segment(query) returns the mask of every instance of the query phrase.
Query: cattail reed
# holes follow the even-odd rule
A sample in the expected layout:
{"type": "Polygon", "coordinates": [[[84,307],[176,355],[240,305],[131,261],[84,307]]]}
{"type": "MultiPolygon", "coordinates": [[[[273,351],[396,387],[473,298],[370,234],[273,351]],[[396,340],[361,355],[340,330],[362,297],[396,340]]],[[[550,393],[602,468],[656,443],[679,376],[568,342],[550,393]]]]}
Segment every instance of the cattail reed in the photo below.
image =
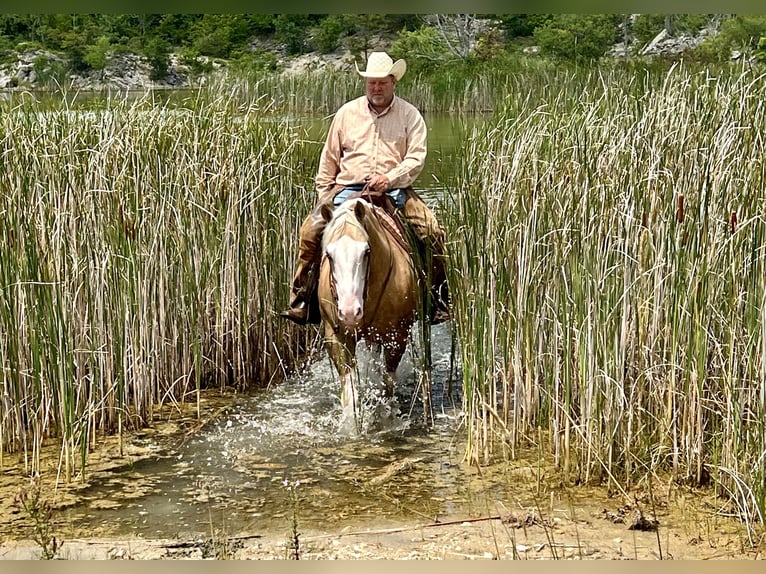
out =
{"type": "Polygon", "coordinates": [[[549,452],[556,464],[573,480],[630,486],[643,484],[653,472],[667,472],[681,481],[714,484],[748,522],[763,521],[766,510],[766,405],[765,378],[766,223],[762,194],[766,157],[762,128],[766,123],[766,82],[755,70],[722,70],[715,77],[677,66],[666,72],[627,73],[619,69],[561,74],[555,88],[509,90],[500,112],[467,140],[458,174],[442,207],[450,241],[450,283],[463,361],[466,408],[470,431],[467,455],[479,461],[529,446],[549,452]]]}
{"type": "Polygon", "coordinates": [[[312,336],[270,319],[276,306],[285,302],[299,219],[311,197],[312,166],[304,161],[306,137],[284,120],[266,122],[258,102],[245,105],[237,90],[194,96],[176,105],[153,102],[151,94],[139,100],[110,100],[103,110],[86,112],[47,107],[28,100],[0,114],[0,145],[4,163],[0,179],[0,334],[0,359],[3,369],[3,397],[0,401],[0,451],[20,453],[25,472],[37,471],[43,440],[59,441],[66,479],[83,467],[87,452],[103,434],[150,424],[158,407],[198,401],[201,388],[241,388],[269,383],[299,358],[312,336]]]}

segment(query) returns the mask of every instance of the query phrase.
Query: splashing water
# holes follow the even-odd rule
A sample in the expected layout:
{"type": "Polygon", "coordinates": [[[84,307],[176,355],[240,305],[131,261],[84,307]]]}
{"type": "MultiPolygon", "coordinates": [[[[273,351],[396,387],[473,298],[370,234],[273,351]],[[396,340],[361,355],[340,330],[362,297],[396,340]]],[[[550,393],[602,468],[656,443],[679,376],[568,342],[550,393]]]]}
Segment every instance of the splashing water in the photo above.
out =
{"type": "Polygon", "coordinates": [[[328,358],[323,358],[280,385],[248,396],[199,432],[169,457],[137,463],[128,474],[124,471],[84,492],[85,504],[69,511],[69,523],[84,528],[103,528],[113,535],[128,533],[164,537],[205,533],[224,528],[228,531],[284,531],[295,504],[303,528],[321,529],[327,524],[354,524],[372,520],[379,524],[408,517],[433,516],[452,512],[460,499],[459,458],[450,444],[460,419],[460,385],[447,389],[451,338],[445,325],[438,325],[432,331],[434,428],[426,428],[422,421],[422,406],[410,352],[399,367],[394,398],[383,397],[381,360],[362,344],[358,354],[358,382],[361,407],[350,431],[341,409],[339,382],[328,358]],[[284,483],[301,486],[287,494],[284,483]],[[104,504],[105,498],[118,504],[104,504]]]}

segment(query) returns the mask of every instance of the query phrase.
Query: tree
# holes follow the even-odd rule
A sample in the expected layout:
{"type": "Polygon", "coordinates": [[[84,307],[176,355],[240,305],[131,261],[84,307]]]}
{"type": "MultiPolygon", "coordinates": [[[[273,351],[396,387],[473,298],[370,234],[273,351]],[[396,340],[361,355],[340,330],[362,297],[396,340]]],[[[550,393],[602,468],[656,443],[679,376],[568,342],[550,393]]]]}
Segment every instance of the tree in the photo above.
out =
{"type": "Polygon", "coordinates": [[[389,51],[393,58],[405,58],[408,63],[408,69],[414,72],[421,71],[437,66],[445,65],[456,60],[456,56],[450,51],[443,38],[432,26],[422,26],[416,31],[401,31],[389,51]]]}
{"type": "Polygon", "coordinates": [[[299,55],[305,52],[306,46],[306,30],[310,21],[307,15],[301,14],[279,14],[275,20],[275,35],[279,41],[284,43],[287,53],[291,55],[299,55]]]}
{"type": "Polygon", "coordinates": [[[506,36],[509,40],[519,37],[532,37],[535,29],[542,26],[552,19],[554,15],[546,14],[500,14],[499,17],[502,29],[505,31],[506,36]]]}
{"type": "Polygon", "coordinates": [[[583,63],[601,58],[615,41],[618,35],[619,15],[597,15],[563,14],[556,16],[543,26],[535,30],[534,37],[540,47],[541,53],[560,59],[583,63]]]}
{"type": "Polygon", "coordinates": [[[359,57],[366,61],[372,48],[372,39],[375,34],[387,29],[387,23],[384,16],[377,14],[352,14],[346,16],[350,33],[346,39],[347,48],[355,57],[359,57]]]}
{"type": "Polygon", "coordinates": [[[167,41],[158,37],[154,37],[147,41],[144,52],[151,66],[150,78],[155,81],[164,79],[168,75],[170,46],[167,41]]]}
{"type": "Polygon", "coordinates": [[[731,58],[734,51],[750,53],[757,53],[758,47],[762,37],[766,36],[766,16],[746,16],[738,15],[724,19],[720,22],[718,34],[707,39],[694,51],[697,56],[707,60],[727,61],[731,58]]]}
{"type": "Polygon", "coordinates": [[[343,17],[339,15],[329,15],[320,22],[316,33],[313,39],[313,46],[321,53],[330,53],[339,47],[341,35],[348,31],[348,27],[343,17]]]}
{"type": "Polygon", "coordinates": [[[473,14],[436,14],[427,16],[423,19],[438,32],[449,51],[461,60],[466,60],[474,47],[481,32],[486,31],[486,25],[473,14]]]}
{"type": "Polygon", "coordinates": [[[111,47],[109,39],[105,36],[100,36],[94,45],[86,46],[83,60],[91,69],[102,72],[102,78],[103,76],[103,71],[106,67],[108,59],[107,58],[107,54],[111,47]]]}

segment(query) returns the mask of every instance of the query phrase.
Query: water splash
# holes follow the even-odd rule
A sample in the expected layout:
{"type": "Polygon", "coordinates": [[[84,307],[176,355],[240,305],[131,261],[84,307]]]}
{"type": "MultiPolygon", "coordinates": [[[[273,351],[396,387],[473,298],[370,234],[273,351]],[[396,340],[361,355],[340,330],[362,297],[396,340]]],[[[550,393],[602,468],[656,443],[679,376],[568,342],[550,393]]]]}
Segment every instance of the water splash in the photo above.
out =
{"type": "Polygon", "coordinates": [[[447,513],[456,507],[456,497],[444,493],[459,489],[460,480],[451,447],[460,415],[459,387],[448,392],[449,331],[439,325],[433,331],[435,428],[426,428],[422,422],[422,408],[414,382],[418,376],[408,352],[398,370],[398,383],[393,398],[384,397],[382,381],[383,366],[379,358],[362,344],[358,358],[360,408],[354,433],[344,433],[339,383],[328,358],[321,359],[278,386],[248,396],[189,440],[172,456],[136,464],[130,473],[115,477],[88,490],[84,507],[71,509],[70,522],[85,527],[100,525],[116,535],[126,532],[151,536],[210,533],[212,526],[226,526],[230,531],[283,530],[287,524],[285,482],[301,481],[300,513],[303,526],[319,528],[329,520],[347,524],[367,520],[399,519],[411,512],[447,513]],[[387,480],[385,488],[369,486],[393,463],[408,458],[419,462],[387,480]],[[106,499],[122,501],[119,508],[90,504],[106,499]]]}

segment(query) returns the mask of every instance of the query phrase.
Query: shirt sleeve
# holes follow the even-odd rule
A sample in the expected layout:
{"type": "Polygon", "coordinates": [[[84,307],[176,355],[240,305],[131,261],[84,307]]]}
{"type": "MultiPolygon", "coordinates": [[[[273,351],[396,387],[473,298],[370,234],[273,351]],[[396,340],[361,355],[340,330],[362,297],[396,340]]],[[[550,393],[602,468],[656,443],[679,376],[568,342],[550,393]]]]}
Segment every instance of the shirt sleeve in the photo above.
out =
{"type": "Polygon", "coordinates": [[[337,176],[340,171],[341,145],[341,137],[342,113],[339,111],[332,120],[323,149],[320,155],[318,171],[315,179],[316,189],[320,197],[326,193],[329,193],[335,185],[337,176]]]}
{"type": "Polygon", "coordinates": [[[423,169],[427,153],[427,127],[421,114],[414,108],[408,113],[407,124],[406,152],[400,164],[385,174],[389,180],[391,188],[407,187],[411,185],[423,169]]]}

